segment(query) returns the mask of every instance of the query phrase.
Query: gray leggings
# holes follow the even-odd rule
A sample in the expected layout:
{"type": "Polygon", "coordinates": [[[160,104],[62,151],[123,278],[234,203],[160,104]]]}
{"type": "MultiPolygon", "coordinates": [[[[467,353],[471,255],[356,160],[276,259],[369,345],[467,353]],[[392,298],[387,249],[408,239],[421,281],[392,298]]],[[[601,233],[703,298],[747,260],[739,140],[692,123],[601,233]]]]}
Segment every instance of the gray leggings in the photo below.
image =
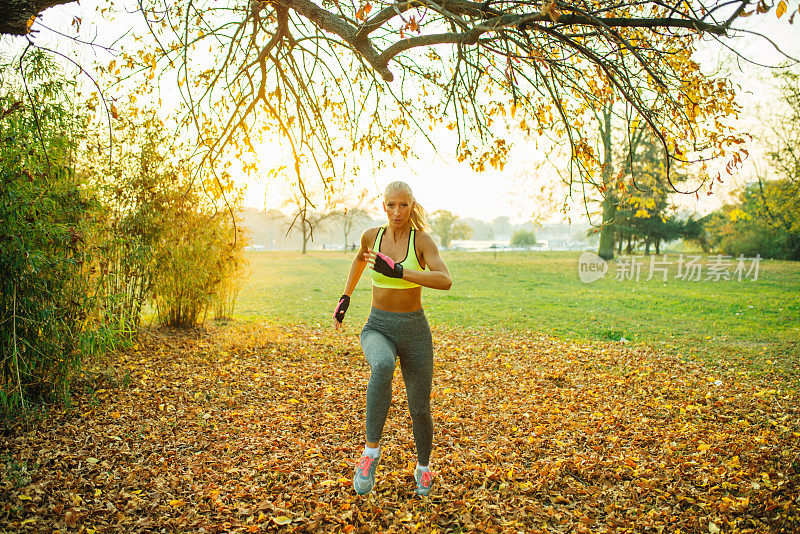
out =
{"type": "Polygon", "coordinates": [[[366,416],[366,438],[368,442],[378,442],[381,438],[391,401],[392,381],[395,369],[395,356],[399,357],[402,374],[406,389],[419,465],[428,465],[431,453],[433,428],[430,405],[433,364],[433,352],[431,332],[423,310],[406,313],[389,312],[373,308],[361,334],[361,346],[372,371],[367,389],[366,416]]]}

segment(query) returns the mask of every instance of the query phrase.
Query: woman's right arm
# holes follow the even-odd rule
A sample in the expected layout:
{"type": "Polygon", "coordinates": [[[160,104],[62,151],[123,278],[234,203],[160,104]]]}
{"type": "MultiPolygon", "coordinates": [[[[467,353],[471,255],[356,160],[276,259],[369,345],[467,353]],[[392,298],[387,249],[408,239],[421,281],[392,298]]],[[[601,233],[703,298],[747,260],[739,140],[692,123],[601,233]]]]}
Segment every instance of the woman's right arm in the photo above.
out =
{"type": "MultiPolygon", "coordinates": [[[[347,305],[349,305],[349,299],[355,289],[362,274],[367,265],[365,255],[370,245],[369,237],[373,233],[372,229],[363,231],[360,242],[360,247],[351,265],[345,287],[344,292],[334,313],[334,328],[340,329],[343,322],[336,317],[336,313],[342,305],[342,301],[346,296],[347,305]]],[[[341,313],[341,319],[343,320],[345,314],[341,313]]]]}

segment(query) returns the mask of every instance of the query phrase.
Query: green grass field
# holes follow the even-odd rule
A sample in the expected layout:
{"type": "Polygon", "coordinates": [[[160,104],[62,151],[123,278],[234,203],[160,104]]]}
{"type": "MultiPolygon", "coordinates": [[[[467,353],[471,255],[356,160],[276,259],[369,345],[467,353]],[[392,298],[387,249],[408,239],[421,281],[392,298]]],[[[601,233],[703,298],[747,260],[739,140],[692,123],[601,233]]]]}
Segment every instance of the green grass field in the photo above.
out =
{"type": "MultiPolygon", "coordinates": [[[[616,262],[611,262],[605,278],[587,285],[578,278],[578,252],[516,252],[484,253],[444,251],[443,256],[453,276],[454,284],[449,292],[426,290],[422,299],[432,325],[474,328],[485,332],[516,330],[542,332],[562,338],[645,344],[661,350],[760,373],[774,374],[778,380],[797,384],[800,372],[800,263],[761,260],[758,279],[689,281],[676,279],[678,253],[666,256],[671,263],[668,280],[646,280],[650,258],[640,256],[643,266],[640,280],[616,280],[616,262]]],[[[281,323],[327,324],[342,289],[353,255],[340,252],[296,253],[248,252],[251,273],[240,295],[235,316],[240,319],[264,319],[281,323]]],[[[353,331],[363,324],[370,306],[370,284],[365,274],[357,287],[346,322],[353,331]]],[[[701,263],[710,262],[714,257],[704,257],[701,263]]]]}

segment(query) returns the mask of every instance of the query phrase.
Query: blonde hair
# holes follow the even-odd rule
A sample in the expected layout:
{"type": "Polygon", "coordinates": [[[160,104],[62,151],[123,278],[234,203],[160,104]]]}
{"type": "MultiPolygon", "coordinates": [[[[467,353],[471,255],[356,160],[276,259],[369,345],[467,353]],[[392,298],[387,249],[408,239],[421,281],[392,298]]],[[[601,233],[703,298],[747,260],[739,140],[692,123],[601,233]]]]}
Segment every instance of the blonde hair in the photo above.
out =
{"type": "Polygon", "coordinates": [[[409,195],[414,204],[412,210],[409,221],[412,228],[419,231],[426,231],[430,229],[423,207],[416,200],[410,187],[407,183],[400,181],[395,181],[388,184],[385,190],[384,198],[393,192],[400,192],[409,195]]]}

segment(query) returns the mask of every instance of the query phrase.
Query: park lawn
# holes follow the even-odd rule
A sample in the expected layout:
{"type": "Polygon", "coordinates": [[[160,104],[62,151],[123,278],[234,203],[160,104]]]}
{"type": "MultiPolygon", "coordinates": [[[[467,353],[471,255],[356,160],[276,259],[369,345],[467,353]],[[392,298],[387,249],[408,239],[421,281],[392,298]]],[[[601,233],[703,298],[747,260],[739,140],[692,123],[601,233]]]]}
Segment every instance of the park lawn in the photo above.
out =
{"type": "Polygon", "coordinates": [[[352,471],[363,446],[364,392],[370,374],[359,347],[358,332],[369,307],[369,285],[362,281],[344,333],[333,333],[327,324],[350,261],[344,254],[251,254],[253,272],[241,295],[239,319],[191,330],[143,329],[136,343],[95,360],[73,381],[70,406],[44,412],[0,441],[0,532],[421,532],[453,533],[468,532],[795,532],[800,526],[800,422],[796,392],[784,387],[785,374],[746,372],[760,353],[730,351],[727,346],[759,344],[796,365],[788,353],[796,326],[796,271],[791,264],[767,264],[756,286],[711,284],[688,288],[678,284],[603,281],[587,286],[577,281],[577,254],[445,254],[458,283],[450,293],[427,291],[426,307],[433,324],[435,355],[431,406],[435,425],[434,469],[438,472],[434,493],[424,500],[413,497],[414,444],[401,373],[395,373],[391,408],[382,441],[383,452],[374,493],[361,498],[352,491],[352,471]],[[738,361],[745,373],[685,356],[692,342],[705,349],[710,362],[738,361]]]}
{"type": "MultiPolygon", "coordinates": [[[[610,341],[652,347],[658,350],[748,372],[768,375],[795,388],[800,378],[800,263],[761,260],[757,281],[752,273],[744,279],[687,281],[675,278],[679,254],[670,252],[666,258],[670,266],[667,280],[647,280],[650,257],[636,257],[643,265],[639,280],[616,280],[617,262],[611,262],[606,277],[591,284],[582,283],[578,274],[579,252],[442,252],[455,282],[449,292],[426,290],[423,299],[431,324],[490,332],[538,332],[564,339],[610,341]]],[[[247,320],[267,320],[281,324],[326,325],[343,286],[353,254],[338,252],[287,253],[247,252],[251,271],[239,297],[235,317],[247,320]]],[[[346,321],[353,330],[361,327],[370,308],[370,280],[363,276],[355,293],[346,321]]],[[[712,262],[714,256],[705,256],[700,263],[712,262]]]]}

